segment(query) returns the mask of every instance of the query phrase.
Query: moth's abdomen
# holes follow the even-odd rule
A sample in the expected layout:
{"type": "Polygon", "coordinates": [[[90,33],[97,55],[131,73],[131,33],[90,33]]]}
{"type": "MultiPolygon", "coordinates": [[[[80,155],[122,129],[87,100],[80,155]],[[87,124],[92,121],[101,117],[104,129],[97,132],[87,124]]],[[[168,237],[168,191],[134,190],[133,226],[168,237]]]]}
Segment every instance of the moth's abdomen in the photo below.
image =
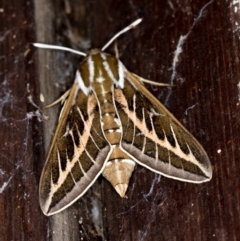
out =
{"type": "Polygon", "coordinates": [[[112,100],[112,93],[108,93],[105,95],[97,97],[99,98],[99,102],[100,114],[102,130],[106,138],[110,145],[119,145],[121,138],[122,130],[120,121],[112,100]]]}
{"type": "Polygon", "coordinates": [[[134,172],[135,163],[129,156],[127,153],[122,150],[121,146],[114,146],[114,147],[107,163],[106,164],[102,174],[112,185],[117,192],[121,197],[124,197],[128,187],[129,181],[132,175],[133,170],[134,172]]]}
{"type": "Polygon", "coordinates": [[[112,93],[108,93],[103,95],[98,96],[100,113],[102,131],[106,139],[112,147],[112,151],[103,171],[103,176],[109,181],[120,196],[124,197],[127,189],[129,181],[135,166],[135,162],[129,157],[127,153],[123,151],[121,147],[122,131],[122,125],[115,107],[112,96],[112,93]]]}

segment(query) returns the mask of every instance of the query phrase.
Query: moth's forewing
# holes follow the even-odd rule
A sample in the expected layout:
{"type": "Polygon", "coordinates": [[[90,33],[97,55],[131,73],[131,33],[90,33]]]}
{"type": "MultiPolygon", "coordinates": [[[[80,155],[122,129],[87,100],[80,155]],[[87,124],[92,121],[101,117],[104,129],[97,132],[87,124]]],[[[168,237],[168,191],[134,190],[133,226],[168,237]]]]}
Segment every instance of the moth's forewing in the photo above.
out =
{"type": "Polygon", "coordinates": [[[124,89],[120,90],[116,88],[115,92],[116,100],[123,129],[123,136],[121,144],[124,150],[131,154],[131,155],[138,164],[142,165],[151,170],[158,173],[171,178],[189,182],[198,183],[209,181],[212,176],[212,168],[208,156],[200,144],[153,95],[143,86],[136,76],[125,70],[125,80],[124,89]]]}
{"type": "Polygon", "coordinates": [[[96,99],[92,93],[88,97],[78,88],[78,84],[75,82],[71,90],[68,98],[61,115],[45,165],[41,176],[39,193],[40,199],[40,206],[45,215],[51,215],[61,211],[70,205],[84,194],[102,172],[104,167],[104,163],[108,158],[110,147],[104,138],[101,129],[99,112],[96,99]]]}

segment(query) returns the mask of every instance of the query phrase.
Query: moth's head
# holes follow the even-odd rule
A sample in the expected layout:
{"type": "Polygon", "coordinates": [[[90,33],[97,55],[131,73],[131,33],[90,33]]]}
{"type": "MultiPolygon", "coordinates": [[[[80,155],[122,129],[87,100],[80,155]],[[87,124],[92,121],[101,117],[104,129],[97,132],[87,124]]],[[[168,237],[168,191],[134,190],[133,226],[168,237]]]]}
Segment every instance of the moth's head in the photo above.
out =
{"type": "Polygon", "coordinates": [[[95,48],[90,50],[85,54],[87,54],[86,58],[87,57],[91,55],[95,55],[98,54],[102,52],[100,49],[95,48]]]}

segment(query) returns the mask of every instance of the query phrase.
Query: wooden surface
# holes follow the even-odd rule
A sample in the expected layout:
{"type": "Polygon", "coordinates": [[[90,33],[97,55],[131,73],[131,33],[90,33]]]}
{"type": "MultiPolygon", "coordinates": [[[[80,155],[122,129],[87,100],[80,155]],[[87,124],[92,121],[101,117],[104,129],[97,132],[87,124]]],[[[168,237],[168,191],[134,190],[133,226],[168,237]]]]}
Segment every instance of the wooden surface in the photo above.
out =
{"type": "MultiPolygon", "coordinates": [[[[0,240],[6,241],[13,240],[109,240],[143,241],[172,240],[221,240],[240,240],[240,182],[239,176],[240,170],[239,139],[240,77],[239,58],[240,16],[239,3],[235,1],[175,0],[170,1],[160,0],[104,0],[94,1],[46,0],[12,1],[2,0],[0,4],[0,198],[0,240]],[[44,116],[38,113],[33,103],[42,106],[52,102],[71,86],[77,66],[82,59],[66,52],[35,49],[31,44],[34,41],[65,46],[85,51],[92,47],[101,47],[118,31],[139,17],[144,17],[144,21],[135,29],[127,33],[118,39],[120,58],[129,70],[141,76],[158,82],[173,83],[176,87],[162,88],[147,86],[168,108],[202,144],[209,156],[213,167],[213,179],[208,183],[197,185],[180,182],[159,176],[139,166],[135,170],[127,193],[128,199],[121,199],[106,180],[100,177],[90,190],[76,203],[61,213],[49,218],[44,216],[39,208],[38,197],[38,185],[41,172],[60,109],[60,105],[44,111],[44,116]],[[40,102],[40,94],[45,98],[45,102],[40,102]]],[[[112,47],[107,50],[112,54],[112,47]]]]}

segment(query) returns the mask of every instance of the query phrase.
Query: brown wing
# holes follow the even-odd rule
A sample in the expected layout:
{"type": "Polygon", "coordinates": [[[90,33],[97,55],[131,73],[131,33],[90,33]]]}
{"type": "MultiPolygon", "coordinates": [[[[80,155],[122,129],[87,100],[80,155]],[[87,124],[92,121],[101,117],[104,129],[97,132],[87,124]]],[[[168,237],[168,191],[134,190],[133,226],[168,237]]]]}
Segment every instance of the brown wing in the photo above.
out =
{"type": "Polygon", "coordinates": [[[71,90],[68,98],[62,112],[44,168],[41,176],[39,193],[40,199],[40,205],[44,214],[51,215],[61,211],[70,205],[85,193],[88,189],[95,181],[98,176],[102,173],[105,162],[108,158],[110,148],[103,135],[101,130],[99,113],[96,98],[92,95],[87,96],[78,88],[78,84],[75,82],[71,90]]]}
{"type": "Polygon", "coordinates": [[[202,147],[197,141],[176,119],[143,85],[136,76],[126,71],[125,78],[124,89],[115,89],[114,95],[118,112],[121,120],[123,130],[121,146],[139,164],[155,172],[171,178],[189,182],[198,183],[209,181],[212,175],[212,171],[209,159],[206,153],[202,147]]]}

